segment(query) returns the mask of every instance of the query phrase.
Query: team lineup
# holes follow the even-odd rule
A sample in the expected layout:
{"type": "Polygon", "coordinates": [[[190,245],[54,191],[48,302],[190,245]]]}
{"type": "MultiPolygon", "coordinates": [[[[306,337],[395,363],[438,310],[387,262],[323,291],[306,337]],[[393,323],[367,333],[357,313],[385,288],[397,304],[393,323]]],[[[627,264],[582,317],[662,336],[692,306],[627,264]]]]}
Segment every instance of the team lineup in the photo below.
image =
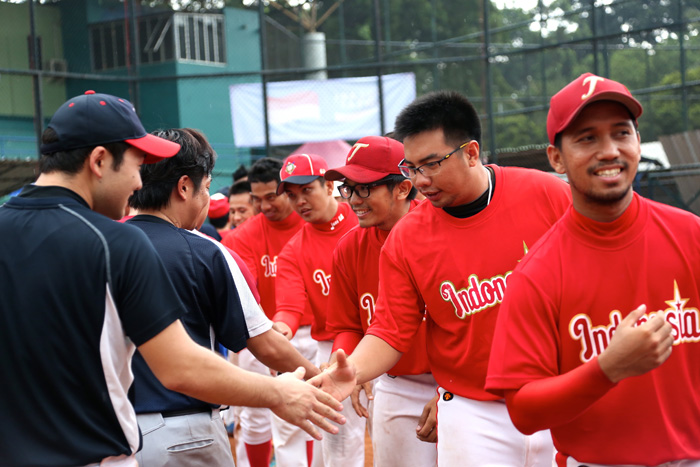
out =
{"type": "Polygon", "coordinates": [[[374,466],[507,467],[700,467],[700,219],[691,213],[645,199],[632,190],[642,152],[637,124],[643,108],[622,83],[586,72],[552,96],[547,117],[547,157],[554,173],[483,163],[481,122],[473,103],[455,91],[424,94],[399,112],[392,134],[363,137],[352,146],[342,166],[330,168],[322,155],[294,154],[285,159],[261,158],[223,195],[209,195],[216,154],[202,132],[189,128],[145,131],[130,101],[90,90],[59,107],[42,136],[38,179],[0,207],[0,342],[2,373],[10,378],[0,389],[0,466],[215,466],[276,467],[365,467],[365,436],[370,434],[374,466]],[[235,447],[226,432],[227,425],[235,427],[235,447]]]}

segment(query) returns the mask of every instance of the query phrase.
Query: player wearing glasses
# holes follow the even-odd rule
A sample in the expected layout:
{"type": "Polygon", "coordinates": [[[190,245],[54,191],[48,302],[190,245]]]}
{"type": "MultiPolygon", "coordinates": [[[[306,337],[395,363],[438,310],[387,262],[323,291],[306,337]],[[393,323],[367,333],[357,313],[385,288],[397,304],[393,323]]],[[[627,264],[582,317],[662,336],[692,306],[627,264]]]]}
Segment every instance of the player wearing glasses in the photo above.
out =
{"type": "Polygon", "coordinates": [[[510,273],[529,248],[554,224],[570,204],[568,185],[555,177],[535,170],[481,164],[480,155],[481,126],[476,110],[466,98],[454,92],[439,92],[423,96],[404,109],[397,118],[394,134],[404,142],[405,156],[399,168],[428,199],[401,219],[383,246],[379,267],[380,287],[374,317],[366,335],[347,360],[338,352],[337,365],[311,381],[319,383],[337,397],[352,389],[346,386],[374,378],[391,368],[411,346],[425,314],[427,329],[427,353],[431,371],[438,384],[437,458],[439,466],[551,466],[553,458],[552,442],[548,431],[525,437],[512,425],[503,400],[483,390],[496,319],[510,273]]]}
{"type": "MultiPolygon", "coordinates": [[[[368,136],[359,140],[348,153],[346,165],[326,172],[325,180],[344,180],[339,190],[358,217],[359,225],[342,238],[334,251],[333,264],[333,277],[326,326],[337,332],[332,350],[342,349],[349,355],[364,335],[372,319],[379,286],[379,258],[381,249],[394,225],[419,203],[415,201],[416,190],[408,179],[401,174],[398,167],[404,156],[403,144],[388,137],[368,136]]],[[[427,466],[436,464],[436,450],[434,444],[425,443],[416,438],[416,427],[425,405],[436,394],[436,383],[430,372],[425,351],[425,325],[421,325],[412,347],[393,368],[379,378],[375,386],[372,425],[373,452],[375,465],[389,467],[412,465],[427,466]]],[[[358,415],[368,417],[368,412],[359,400],[359,391],[351,396],[358,415]]],[[[365,383],[365,390],[371,395],[370,383],[365,383]]]]}

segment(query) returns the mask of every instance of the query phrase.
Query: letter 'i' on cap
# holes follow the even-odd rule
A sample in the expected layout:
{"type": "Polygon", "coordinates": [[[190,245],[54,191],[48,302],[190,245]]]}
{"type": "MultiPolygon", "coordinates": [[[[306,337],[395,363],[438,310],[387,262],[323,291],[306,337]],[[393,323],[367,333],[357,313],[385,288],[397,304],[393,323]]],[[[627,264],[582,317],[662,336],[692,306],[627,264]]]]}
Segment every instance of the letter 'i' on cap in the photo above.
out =
{"type": "Polygon", "coordinates": [[[621,83],[589,73],[585,73],[570,83],[552,97],[550,101],[550,107],[547,118],[547,131],[549,142],[553,145],[557,134],[563,131],[578,115],[586,106],[594,102],[604,100],[618,102],[627,108],[635,120],[643,113],[642,105],[635,99],[627,88],[621,83]]]}
{"type": "Polygon", "coordinates": [[[328,169],[327,161],[320,156],[313,154],[292,154],[285,159],[280,173],[280,183],[277,188],[277,195],[284,193],[284,184],[287,183],[302,185],[309,183],[324,175],[328,169]]]}
{"type": "Polygon", "coordinates": [[[345,166],[326,171],[325,178],[329,180],[349,179],[358,183],[372,183],[392,174],[402,175],[398,167],[404,157],[404,148],[402,143],[391,138],[380,136],[366,136],[357,141],[350,150],[347,156],[345,166]]]}
{"type": "Polygon", "coordinates": [[[173,156],[181,149],[179,144],[147,133],[137,115],[134,107],[128,100],[107,94],[102,94],[89,90],[84,94],[68,100],[56,111],[48,125],[56,134],[57,140],[40,146],[42,154],[46,154],[124,141],[146,153],[145,163],[154,163],[173,156]]]}

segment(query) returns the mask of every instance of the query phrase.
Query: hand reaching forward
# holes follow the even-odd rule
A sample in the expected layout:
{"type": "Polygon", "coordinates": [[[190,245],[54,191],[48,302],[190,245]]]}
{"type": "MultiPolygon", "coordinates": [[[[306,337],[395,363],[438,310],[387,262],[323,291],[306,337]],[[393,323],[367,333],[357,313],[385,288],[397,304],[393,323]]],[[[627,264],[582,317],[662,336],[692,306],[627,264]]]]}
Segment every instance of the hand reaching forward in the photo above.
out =
{"type": "Polygon", "coordinates": [[[635,323],[646,313],[646,305],[641,305],[636,309],[630,312],[617,327],[608,346],[598,357],[598,362],[602,370],[611,381],[616,383],[627,377],[638,376],[658,367],[670,357],[672,351],[673,339],[671,332],[672,327],[661,315],[649,314],[647,321],[635,327],[635,323]]]}
{"type": "Polygon", "coordinates": [[[274,380],[278,386],[282,401],[277,405],[269,407],[278,417],[301,428],[317,440],[323,439],[321,434],[311,423],[332,434],[338,433],[338,428],[332,425],[327,418],[339,424],[345,424],[345,418],[337,412],[342,410],[342,405],[328,394],[302,381],[305,371],[303,367],[299,367],[294,373],[285,373],[274,380]]]}
{"type": "Polygon", "coordinates": [[[368,400],[369,401],[373,400],[372,386],[371,382],[367,382],[360,384],[356,385],[352,392],[351,396],[351,401],[352,405],[356,412],[359,417],[369,418],[369,413],[367,408],[362,405],[360,398],[361,392],[364,391],[368,400]]]}
{"type": "Polygon", "coordinates": [[[336,361],[318,375],[308,380],[307,382],[331,395],[338,401],[343,401],[351,394],[357,383],[355,366],[348,361],[344,351],[339,348],[333,355],[336,361]]]}
{"type": "Polygon", "coordinates": [[[437,414],[437,404],[439,395],[437,395],[425,405],[419,420],[419,423],[416,429],[418,439],[425,442],[433,443],[437,443],[437,422],[436,418],[437,414]]]}

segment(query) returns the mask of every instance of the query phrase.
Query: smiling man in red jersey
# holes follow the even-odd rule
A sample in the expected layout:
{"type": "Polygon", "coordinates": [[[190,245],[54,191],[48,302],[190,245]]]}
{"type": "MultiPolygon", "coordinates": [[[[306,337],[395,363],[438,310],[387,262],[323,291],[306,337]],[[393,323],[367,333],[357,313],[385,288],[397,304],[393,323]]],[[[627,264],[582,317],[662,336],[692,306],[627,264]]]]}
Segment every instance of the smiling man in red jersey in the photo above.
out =
{"type": "MultiPolygon", "coordinates": [[[[322,157],[311,154],[294,154],[285,159],[280,173],[281,181],[277,190],[278,194],[286,193],[294,209],[305,221],[304,226],[288,243],[279,255],[277,263],[276,300],[276,314],[273,321],[290,337],[296,333],[310,311],[313,317],[310,334],[318,343],[317,348],[316,365],[327,362],[330,356],[335,333],[326,328],[326,313],[331,282],[333,251],[339,240],[351,229],[358,224],[357,218],[347,203],[338,203],[333,194],[333,182],[324,180],[323,176],[329,168],[322,157]]],[[[314,447],[314,465],[364,467],[364,443],[365,421],[354,412],[349,401],[344,406],[343,413],[348,421],[336,436],[325,436],[320,450],[317,442],[314,447]]]]}
{"type": "MultiPolygon", "coordinates": [[[[363,337],[373,317],[379,286],[379,258],[381,249],[394,225],[419,203],[414,200],[416,192],[409,179],[402,175],[398,167],[404,156],[403,144],[388,137],[368,136],[357,141],[348,154],[345,166],[330,170],[325,175],[326,180],[344,180],[339,187],[340,195],[346,199],[358,217],[360,225],[343,237],[334,251],[333,282],[328,310],[327,327],[338,333],[333,346],[334,351],[341,348],[349,355],[363,337]]],[[[390,467],[413,465],[436,465],[436,449],[434,444],[426,443],[416,437],[416,426],[422,424],[420,417],[425,405],[436,395],[436,383],[430,372],[426,354],[425,325],[422,324],[411,348],[393,368],[379,378],[375,386],[372,414],[372,431],[373,453],[375,465],[390,467]]],[[[359,405],[353,393],[353,402],[359,415],[368,416],[366,409],[359,405]]],[[[427,435],[434,434],[434,427],[430,426],[427,435]]]]}
{"type": "Polygon", "coordinates": [[[525,433],[551,427],[559,466],[700,466],[700,406],[697,389],[700,385],[700,248],[700,219],[694,214],[642,198],[631,189],[641,155],[637,121],[643,106],[618,82],[588,73],[577,78],[552,97],[547,121],[549,161],[557,172],[568,174],[574,205],[516,268],[500,315],[488,372],[487,389],[504,395],[514,424],[525,433]]]}
{"type": "MultiPolygon", "coordinates": [[[[304,225],[304,221],[294,210],[286,194],[277,194],[282,160],[271,158],[261,158],[251,166],[246,183],[250,183],[250,198],[255,209],[261,213],[246,221],[224,238],[222,243],[238,253],[246,263],[256,280],[261,298],[261,306],[269,318],[275,315],[275,285],[277,273],[277,258],[283,247],[304,225]]],[[[269,464],[270,445],[272,440],[278,465],[288,467],[307,467],[307,444],[312,442],[305,432],[273,415],[269,409],[243,407],[241,411],[241,438],[245,445],[251,467],[269,464]]],[[[310,335],[311,315],[308,315],[291,343],[308,359],[315,362],[316,344],[310,335]]],[[[263,374],[269,374],[270,370],[245,349],[238,353],[238,363],[241,368],[263,374]]]]}
{"type": "Polygon", "coordinates": [[[395,136],[403,140],[405,157],[399,168],[428,199],[403,217],[392,230],[382,250],[379,269],[380,285],[375,315],[365,337],[347,360],[340,356],[337,367],[315,379],[339,398],[352,389],[349,384],[371,379],[389,370],[410,347],[425,315],[427,330],[427,352],[431,370],[439,386],[437,410],[437,446],[439,466],[551,466],[553,455],[552,441],[548,431],[527,437],[513,426],[502,399],[484,390],[486,372],[496,320],[510,274],[529,248],[556,222],[570,204],[569,190],[565,183],[552,175],[535,170],[482,164],[480,157],[481,126],[477,112],[469,100],[455,92],[438,92],[422,96],[403,110],[396,119],[395,136]]]}

